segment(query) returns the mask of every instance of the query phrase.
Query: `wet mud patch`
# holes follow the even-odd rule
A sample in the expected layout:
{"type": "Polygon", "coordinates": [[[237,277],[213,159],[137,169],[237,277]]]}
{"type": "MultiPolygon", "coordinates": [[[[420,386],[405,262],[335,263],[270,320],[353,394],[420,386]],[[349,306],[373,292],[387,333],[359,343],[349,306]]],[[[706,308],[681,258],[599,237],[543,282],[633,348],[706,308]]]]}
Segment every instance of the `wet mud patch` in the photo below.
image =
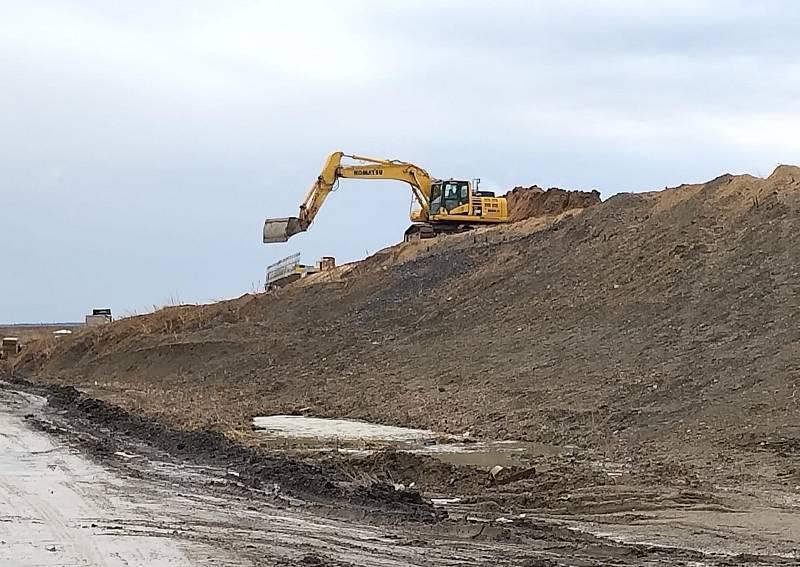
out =
{"type": "MultiPolygon", "coordinates": [[[[433,521],[442,517],[443,513],[437,510],[416,491],[396,490],[394,486],[373,479],[349,477],[330,464],[289,459],[281,456],[272,456],[233,441],[220,432],[212,429],[189,431],[179,430],[151,417],[134,414],[112,404],[90,397],[70,386],[37,385],[15,377],[14,386],[47,397],[49,408],[69,421],[71,425],[88,433],[80,438],[82,446],[101,460],[128,451],[135,453],[144,446],[156,449],[177,460],[195,465],[223,467],[232,471],[240,483],[253,488],[275,491],[312,503],[331,505],[343,503],[362,509],[364,513],[400,516],[418,521],[433,521]]],[[[40,420],[39,427],[46,429],[52,425],[40,420]]]]}
{"type": "MultiPolygon", "coordinates": [[[[328,498],[340,511],[351,514],[345,521],[326,512],[329,508],[277,498],[274,504],[261,494],[264,492],[236,486],[219,487],[201,482],[215,474],[225,475],[228,467],[201,464],[236,457],[224,437],[221,442],[213,431],[174,436],[168,426],[97,403],[91,398],[70,389],[48,391],[29,386],[14,388],[47,395],[49,392],[52,406],[42,409],[43,400],[25,404],[28,395],[17,396],[19,421],[29,412],[43,426],[64,427],[56,432],[81,450],[88,448],[103,460],[111,450],[125,450],[126,454],[106,460],[122,478],[144,487],[130,493],[132,503],[144,504],[155,516],[143,523],[115,519],[102,529],[116,531],[123,529],[191,542],[196,547],[197,541],[239,554],[248,559],[231,564],[320,565],[454,565],[456,564],[517,566],[538,565],[690,566],[796,565],[796,555],[785,555],[793,537],[791,526],[764,542],[754,530],[738,531],[724,526],[749,519],[746,507],[721,521],[719,514],[728,514],[697,494],[676,491],[666,510],[633,510],[629,507],[638,501],[658,502],[659,493],[631,492],[631,487],[599,490],[601,482],[618,482],[589,459],[563,458],[565,469],[552,465],[549,473],[545,470],[513,487],[535,494],[550,488],[549,502],[563,502],[565,509],[503,510],[509,502],[499,498],[503,494],[487,492],[482,501],[471,503],[456,498],[440,499],[438,504],[458,513],[436,523],[418,523],[408,509],[420,510],[419,496],[407,491],[398,493],[389,483],[361,483],[348,480],[337,463],[317,463],[318,470],[327,471],[335,493],[344,497],[328,498]],[[147,451],[142,436],[184,455],[185,461],[162,459],[162,448],[147,451]],[[596,485],[579,492],[574,485],[582,470],[587,481],[596,485]],[[497,494],[500,505],[493,506],[486,496],[497,494]],[[701,514],[711,514],[704,524],[696,524],[701,514]],[[210,456],[202,459],[191,451],[206,451],[210,456]],[[570,510],[573,501],[580,510],[570,510]]],[[[446,464],[426,456],[384,451],[362,457],[369,460],[358,464],[360,470],[398,471],[405,467],[408,475],[430,474],[433,483],[448,481],[446,464]]],[[[790,518],[790,510],[768,510],[749,522],[773,530],[785,525],[790,518]]],[[[465,485],[484,482],[482,478],[464,479],[465,485]]],[[[272,458],[270,464],[293,460],[272,458]]]]}
{"type": "Polygon", "coordinates": [[[574,447],[569,449],[545,444],[514,440],[495,441],[478,439],[465,435],[452,435],[431,430],[402,427],[349,419],[313,417],[302,415],[274,415],[253,418],[252,422],[263,445],[290,454],[294,451],[299,452],[336,453],[361,457],[384,451],[397,451],[408,457],[409,465],[425,461],[414,456],[428,456],[451,465],[480,468],[488,472],[495,468],[528,468],[540,457],[571,453],[574,447]]]}

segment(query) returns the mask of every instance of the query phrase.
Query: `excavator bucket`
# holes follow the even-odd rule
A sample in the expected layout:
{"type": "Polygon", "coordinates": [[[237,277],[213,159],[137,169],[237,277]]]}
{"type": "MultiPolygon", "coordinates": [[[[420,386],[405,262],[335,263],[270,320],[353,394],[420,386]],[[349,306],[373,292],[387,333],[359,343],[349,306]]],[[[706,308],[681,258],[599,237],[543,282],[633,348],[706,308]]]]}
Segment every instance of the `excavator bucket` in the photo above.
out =
{"type": "Polygon", "coordinates": [[[264,226],[263,239],[263,243],[273,243],[286,242],[292,236],[307,229],[302,226],[300,219],[296,217],[289,217],[287,218],[267,219],[264,226]]]}

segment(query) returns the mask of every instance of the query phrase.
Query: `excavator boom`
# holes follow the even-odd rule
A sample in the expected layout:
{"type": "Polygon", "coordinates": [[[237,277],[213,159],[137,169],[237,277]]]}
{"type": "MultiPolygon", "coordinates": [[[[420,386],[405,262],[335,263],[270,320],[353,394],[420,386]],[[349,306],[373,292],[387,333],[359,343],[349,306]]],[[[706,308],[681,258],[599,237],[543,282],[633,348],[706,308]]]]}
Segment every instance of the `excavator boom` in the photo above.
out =
{"type": "Polygon", "coordinates": [[[337,151],[328,156],[321,172],[301,203],[298,216],[267,219],[264,226],[263,241],[267,243],[286,242],[292,236],[308,229],[328,196],[340,178],[367,179],[386,179],[402,181],[409,185],[420,209],[412,212],[412,219],[421,229],[417,234],[434,235],[438,232],[451,232],[486,223],[507,222],[506,199],[474,194],[468,181],[441,181],[433,178],[423,169],[413,164],[395,160],[387,160],[356,155],[350,155],[337,151]],[[361,162],[357,164],[341,165],[344,157],[361,162]]]}

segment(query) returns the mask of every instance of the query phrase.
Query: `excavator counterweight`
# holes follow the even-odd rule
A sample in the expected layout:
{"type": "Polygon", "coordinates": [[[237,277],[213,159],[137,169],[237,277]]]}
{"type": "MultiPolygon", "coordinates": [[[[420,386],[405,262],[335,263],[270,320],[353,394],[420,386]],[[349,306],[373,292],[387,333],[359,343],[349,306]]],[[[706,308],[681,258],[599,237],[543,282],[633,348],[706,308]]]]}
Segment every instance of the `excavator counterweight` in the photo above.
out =
{"type": "Polygon", "coordinates": [[[489,193],[478,192],[469,181],[435,179],[420,167],[412,163],[345,154],[337,150],[328,156],[321,172],[307,193],[302,203],[297,217],[267,219],[264,226],[263,241],[267,243],[285,242],[293,235],[308,230],[328,195],[332,192],[340,179],[377,179],[403,181],[411,187],[413,196],[420,208],[411,212],[412,227],[406,233],[405,239],[429,238],[441,234],[463,231],[478,226],[508,222],[507,200],[489,193]],[[340,162],[345,157],[362,163],[344,165],[340,162]]]}

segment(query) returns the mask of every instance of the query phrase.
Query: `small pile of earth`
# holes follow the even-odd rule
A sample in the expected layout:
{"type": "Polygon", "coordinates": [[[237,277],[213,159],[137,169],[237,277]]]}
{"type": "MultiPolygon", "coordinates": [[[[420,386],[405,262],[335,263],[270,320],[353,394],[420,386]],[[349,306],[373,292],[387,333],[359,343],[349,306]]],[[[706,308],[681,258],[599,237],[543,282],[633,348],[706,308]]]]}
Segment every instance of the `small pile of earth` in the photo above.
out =
{"type": "Polygon", "coordinates": [[[589,191],[574,191],[557,188],[550,188],[546,191],[535,185],[530,187],[516,187],[505,195],[508,203],[509,218],[511,222],[521,221],[532,217],[553,216],[575,209],[581,209],[601,203],[600,194],[597,190],[589,191]]]}

